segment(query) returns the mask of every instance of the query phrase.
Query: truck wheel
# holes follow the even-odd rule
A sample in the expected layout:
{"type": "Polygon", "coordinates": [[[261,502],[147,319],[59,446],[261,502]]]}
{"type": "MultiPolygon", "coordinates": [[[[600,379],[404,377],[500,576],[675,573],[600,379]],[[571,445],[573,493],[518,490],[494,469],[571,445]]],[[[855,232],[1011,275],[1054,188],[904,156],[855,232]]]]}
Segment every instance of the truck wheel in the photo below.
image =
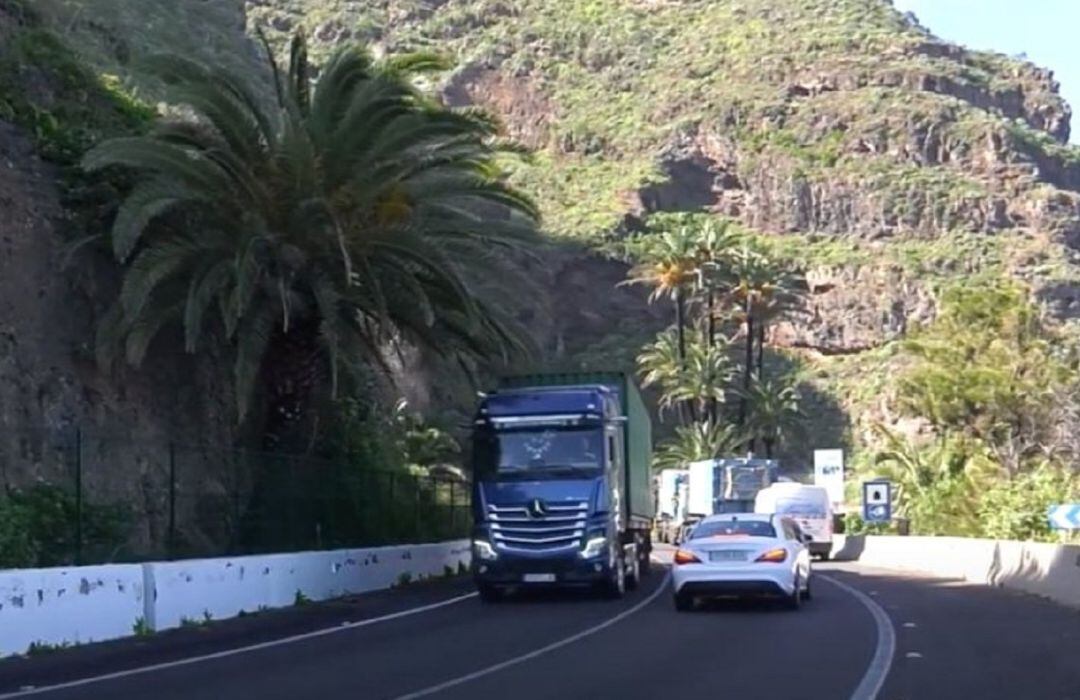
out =
{"type": "Polygon", "coordinates": [[[636,547],[632,559],[632,564],[630,570],[627,575],[626,586],[628,590],[633,590],[637,589],[641,581],[640,558],[636,547]]]}
{"type": "Polygon", "coordinates": [[[622,557],[616,557],[615,563],[612,570],[609,575],[609,579],[604,583],[604,592],[606,597],[610,599],[620,599],[624,597],[626,592],[626,571],[624,561],[622,557]]]}
{"type": "Polygon", "coordinates": [[[646,541],[645,546],[638,549],[638,568],[641,578],[649,575],[651,571],[651,541],[646,541]]]}
{"type": "Polygon", "coordinates": [[[486,584],[482,585],[478,585],[478,592],[480,600],[485,603],[494,603],[501,602],[504,598],[504,591],[495,586],[486,584]]]}

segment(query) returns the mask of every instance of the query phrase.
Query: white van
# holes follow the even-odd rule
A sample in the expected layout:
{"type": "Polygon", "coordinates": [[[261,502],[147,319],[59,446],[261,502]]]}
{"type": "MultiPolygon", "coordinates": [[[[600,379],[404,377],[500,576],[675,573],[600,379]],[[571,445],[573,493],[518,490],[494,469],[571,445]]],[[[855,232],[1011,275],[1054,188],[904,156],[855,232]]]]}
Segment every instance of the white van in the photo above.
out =
{"type": "Polygon", "coordinates": [[[822,560],[826,560],[831,556],[833,528],[833,514],[829,494],[824,487],[808,485],[795,482],[779,482],[759,491],[755,499],[755,513],[773,513],[786,516],[795,521],[804,532],[811,535],[813,539],[807,546],[811,554],[820,556],[822,560]]]}

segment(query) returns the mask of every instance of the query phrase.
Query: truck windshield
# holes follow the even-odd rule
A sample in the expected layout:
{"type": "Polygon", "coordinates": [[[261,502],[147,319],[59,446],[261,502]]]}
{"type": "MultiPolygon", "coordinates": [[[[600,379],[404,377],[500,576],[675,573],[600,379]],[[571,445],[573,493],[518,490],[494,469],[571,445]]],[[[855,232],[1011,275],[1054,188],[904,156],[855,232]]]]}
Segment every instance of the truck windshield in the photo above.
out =
{"type": "Polygon", "coordinates": [[[569,472],[594,472],[601,469],[604,463],[602,432],[594,427],[529,427],[494,431],[478,437],[476,444],[477,471],[482,474],[505,476],[517,475],[530,477],[561,476],[569,472]]]}
{"type": "Polygon", "coordinates": [[[776,509],[776,513],[793,516],[800,516],[810,518],[819,518],[828,517],[824,508],[821,504],[803,500],[787,499],[781,499],[777,502],[776,509]]]}

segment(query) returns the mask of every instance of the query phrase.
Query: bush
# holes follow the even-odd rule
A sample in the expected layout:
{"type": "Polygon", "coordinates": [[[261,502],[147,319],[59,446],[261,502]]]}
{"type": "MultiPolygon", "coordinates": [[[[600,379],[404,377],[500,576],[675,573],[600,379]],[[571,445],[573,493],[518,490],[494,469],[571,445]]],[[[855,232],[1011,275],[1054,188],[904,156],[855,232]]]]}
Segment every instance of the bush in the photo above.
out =
{"type": "Polygon", "coordinates": [[[1052,539],[1052,533],[1048,523],[1047,512],[1052,505],[1074,502],[1080,497],[1080,488],[1077,477],[1061,469],[1048,465],[1043,465],[1030,472],[1024,473],[1010,480],[997,483],[984,494],[979,505],[979,512],[983,527],[984,536],[997,539],[1029,540],[1052,539]]]}
{"type": "MultiPolygon", "coordinates": [[[[56,566],[74,563],[79,549],[77,541],[78,511],[74,495],[58,487],[45,484],[39,484],[24,490],[12,489],[0,498],[0,567],[11,568],[56,566]]],[[[121,506],[103,506],[84,503],[82,507],[82,560],[89,562],[113,561],[126,542],[131,520],[128,509],[121,506]]]]}

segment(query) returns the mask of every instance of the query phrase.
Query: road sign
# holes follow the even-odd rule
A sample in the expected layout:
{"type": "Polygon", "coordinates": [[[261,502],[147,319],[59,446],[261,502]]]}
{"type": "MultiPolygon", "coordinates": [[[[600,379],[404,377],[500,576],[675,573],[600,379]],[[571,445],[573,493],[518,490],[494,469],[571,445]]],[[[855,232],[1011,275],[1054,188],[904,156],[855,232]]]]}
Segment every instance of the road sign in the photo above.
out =
{"type": "Polygon", "coordinates": [[[1080,504],[1052,505],[1048,512],[1049,523],[1052,529],[1067,530],[1080,530],[1080,504]]]}
{"type": "Polygon", "coordinates": [[[892,510],[892,495],[890,482],[882,480],[863,482],[863,521],[870,523],[886,523],[891,520],[892,510]]]}
{"type": "Polygon", "coordinates": [[[814,481],[815,485],[824,487],[828,493],[830,501],[834,508],[844,504],[844,481],[843,450],[839,449],[814,450],[814,470],[815,474],[814,481]]]}

